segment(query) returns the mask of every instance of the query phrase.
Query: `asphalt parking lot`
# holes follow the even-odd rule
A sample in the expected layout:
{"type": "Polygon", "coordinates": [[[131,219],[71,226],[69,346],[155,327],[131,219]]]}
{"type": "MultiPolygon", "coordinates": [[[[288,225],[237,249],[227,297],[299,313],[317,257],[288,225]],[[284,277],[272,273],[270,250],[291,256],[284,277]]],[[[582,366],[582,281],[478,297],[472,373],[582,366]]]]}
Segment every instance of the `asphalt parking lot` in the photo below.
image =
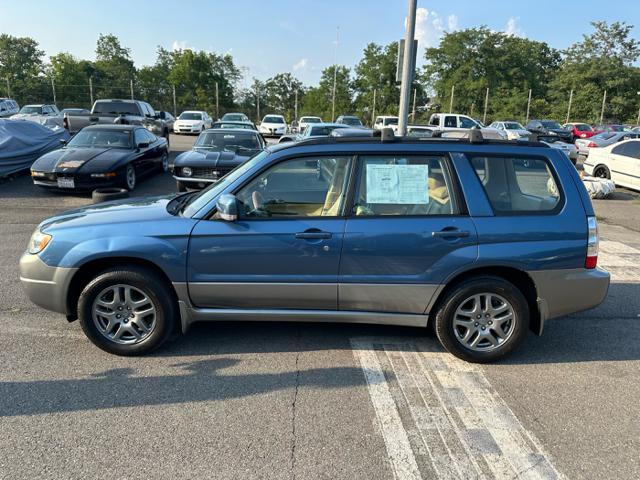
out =
{"type": "MultiPolygon", "coordinates": [[[[359,325],[228,323],[199,325],[154,354],[140,358],[118,358],[96,349],[83,335],[77,322],[68,324],[63,316],[41,310],[26,299],[19,284],[17,263],[36,224],[49,215],[91,202],[87,195],[65,196],[36,189],[26,175],[0,185],[0,419],[0,479],[68,478],[365,479],[462,478],[640,478],[640,272],[640,237],[615,215],[600,213],[610,206],[595,202],[599,214],[609,220],[601,225],[601,264],[611,271],[613,282],[606,302],[595,310],[551,321],[540,338],[530,335],[517,353],[504,362],[487,366],[468,365],[446,354],[427,331],[405,328],[359,325]]],[[[140,183],[134,195],[158,194],[175,191],[175,184],[167,173],[140,183]]],[[[188,149],[196,137],[171,137],[174,153],[188,149]]]]}

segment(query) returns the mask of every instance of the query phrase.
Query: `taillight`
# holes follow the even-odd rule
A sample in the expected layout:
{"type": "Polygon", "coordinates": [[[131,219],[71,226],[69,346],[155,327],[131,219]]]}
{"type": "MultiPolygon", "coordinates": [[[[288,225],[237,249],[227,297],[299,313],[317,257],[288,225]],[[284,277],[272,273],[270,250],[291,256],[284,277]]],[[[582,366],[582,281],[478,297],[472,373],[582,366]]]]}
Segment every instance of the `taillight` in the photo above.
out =
{"type": "Polygon", "coordinates": [[[595,215],[587,217],[588,225],[588,235],[587,252],[585,262],[585,269],[595,269],[597,265],[599,244],[599,240],[597,223],[595,215]]]}
{"type": "Polygon", "coordinates": [[[595,142],[591,142],[586,146],[589,148],[597,148],[598,146],[595,142]]]}

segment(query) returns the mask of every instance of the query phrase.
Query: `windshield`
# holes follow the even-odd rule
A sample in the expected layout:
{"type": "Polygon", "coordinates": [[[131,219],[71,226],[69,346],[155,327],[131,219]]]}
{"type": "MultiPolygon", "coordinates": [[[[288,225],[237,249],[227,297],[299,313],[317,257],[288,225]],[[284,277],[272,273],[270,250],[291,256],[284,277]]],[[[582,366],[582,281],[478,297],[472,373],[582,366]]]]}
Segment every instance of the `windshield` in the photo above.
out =
{"type": "Polygon", "coordinates": [[[504,124],[506,129],[509,130],[524,130],[524,127],[520,124],[516,122],[505,122],[504,124]]]}
{"type": "Polygon", "coordinates": [[[321,123],[321,119],[318,117],[302,117],[300,120],[301,123],[321,123]]]}
{"type": "Polygon", "coordinates": [[[543,121],[541,122],[544,127],[548,129],[562,129],[562,128],[557,122],[551,121],[543,121]]]}
{"type": "Polygon", "coordinates": [[[342,122],[343,123],[352,126],[362,126],[362,123],[359,118],[355,117],[343,117],[342,122]]]}
{"type": "Polygon", "coordinates": [[[389,117],[384,119],[384,125],[389,125],[393,124],[394,125],[398,124],[398,117],[389,117]]]}
{"type": "Polygon", "coordinates": [[[202,120],[202,115],[201,113],[193,112],[184,112],[179,116],[179,120],[202,120]]]}
{"type": "Polygon", "coordinates": [[[98,114],[122,114],[139,115],[139,111],[136,104],[132,102],[116,101],[98,101],[94,106],[93,113],[98,114]]]}
{"type": "Polygon", "coordinates": [[[22,114],[41,114],[42,112],[42,107],[32,106],[25,106],[20,109],[19,113],[22,114]]]}
{"type": "Polygon", "coordinates": [[[625,130],[623,125],[612,125],[609,127],[611,131],[617,132],[622,132],[625,130]]]}
{"type": "Polygon", "coordinates": [[[236,152],[237,151],[253,151],[262,149],[257,134],[249,132],[215,132],[209,131],[200,134],[194,146],[196,148],[205,148],[219,151],[224,150],[236,152]]]}
{"type": "Polygon", "coordinates": [[[263,160],[270,153],[266,150],[256,155],[230,172],[217,182],[212,184],[203,190],[192,196],[183,208],[182,213],[183,217],[191,217],[204,207],[246,172],[263,160]]]}
{"type": "Polygon", "coordinates": [[[598,139],[607,140],[615,136],[615,133],[605,132],[606,133],[601,133],[593,137],[594,139],[598,139]]]}
{"type": "Polygon", "coordinates": [[[245,116],[242,114],[228,114],[230,113],[226,114],[222,117],[222,120],[233,121],[243,121],[245,116]]]}
{"type": "Polygon", "coordinates": [[[576,124],[575,126],[576,130],[584,132],[588,132],[592,131],[592,127],[586,124],[576,124]]]}
{"type": "Polygon", "coordinates": [[[263,118],[263,123],[268,123],[281,124],[285,123],[284,119],[283,117],[273,116],[267,116],[263,118]]]}
{"type": "Polygon", "coordinates": [[[67,145],[68,147],[79,148],[131,148],[131,130],[96,130],[90,129],[81,131],[72,138],[67,145]]]}

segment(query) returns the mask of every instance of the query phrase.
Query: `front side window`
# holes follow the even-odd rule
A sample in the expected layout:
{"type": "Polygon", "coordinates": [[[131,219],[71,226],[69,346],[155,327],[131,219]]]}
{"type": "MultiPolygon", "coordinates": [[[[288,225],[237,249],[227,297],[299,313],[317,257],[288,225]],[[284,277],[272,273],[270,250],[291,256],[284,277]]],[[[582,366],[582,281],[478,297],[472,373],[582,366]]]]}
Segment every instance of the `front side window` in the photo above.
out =
{"type": "Polygon", "coordinates": [[[452,215],[455,211],[452,195],[451,181],[445,166],[446,159],[441,156],[415,156],[392,155],[388,156],[362,156],[352,214],[358,216],[387,215],[391,216],[432,215],[452,215]]]}
{"type": "Polygon", "coordinates": [[[620,145],[618,145],[612,149],[612,154],[630,157],[635,158],[640,158],[640,142],[634,141],[630,142],[626,142],[620,145]]]}
{"type": "Polygon", "coordinates": [[[471,158],[471,164],[481,182],[491,206],[496,214],[531,213],[542,213],[555,211],[561,201],[559,189],[547,160],[533,158],[529,159],[519,158],[493,157],[480,156],[471,158]]]}
{"type": "Polygon", "coordinates": [[[460,117],[460,124],[461,128],[473,128],[479,125],[473,120],[469,118],[464,117],[460,117]]]}
{"type": "Polygon", "coordinates": [[[236,194],[240,208],[239,218],[268,218],[331,217],[340,215],[346,192],[352,157],[308,157],[281,162],[255,177],[236,194]]]}

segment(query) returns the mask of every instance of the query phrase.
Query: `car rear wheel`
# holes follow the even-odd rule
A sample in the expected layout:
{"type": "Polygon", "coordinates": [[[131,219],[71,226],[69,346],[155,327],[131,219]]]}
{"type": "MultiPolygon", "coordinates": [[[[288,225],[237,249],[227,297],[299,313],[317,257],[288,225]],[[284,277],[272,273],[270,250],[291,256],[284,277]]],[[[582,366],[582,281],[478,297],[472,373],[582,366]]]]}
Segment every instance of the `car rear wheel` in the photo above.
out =
{"type": "Polygon", "coordinates": [[[609,170],[606,166],[602,165],[598,165],[594,170],[594,176],[600,178],[607,179],[611,179],[609,170]]]}
{"type": "Polygon", "coordinates": [[[527,302],[520,290],[509,282],[499,277],[483,276],[466,280],[455,287],[447,294],[435,315],[435,329],[437,337],[445,349],[454,355],[466,361],[481,363],[491,362],[503,358],[514,350],[523,341],[529,326],[529,310],[527,302]]]}
{"type": "Polygon", "coordinates": [[[144,354],[158,347],[168,339],[172,332],[176,311],[171,292],[162,279],[152,271],[141,268],[130,267],[128,268],[115,268],[104,271],[87,284],[80,295],[78,303],[79,318],[82,329],[91,342],[103,350],[113,354],[126,356],[144,354]]]}
{"type": "Polygon", "coordinates": [[[165,173],[169,171],[169,156],[167,151],[164,151],[161,158],[161,169],[163,173],[165,173]]]}

